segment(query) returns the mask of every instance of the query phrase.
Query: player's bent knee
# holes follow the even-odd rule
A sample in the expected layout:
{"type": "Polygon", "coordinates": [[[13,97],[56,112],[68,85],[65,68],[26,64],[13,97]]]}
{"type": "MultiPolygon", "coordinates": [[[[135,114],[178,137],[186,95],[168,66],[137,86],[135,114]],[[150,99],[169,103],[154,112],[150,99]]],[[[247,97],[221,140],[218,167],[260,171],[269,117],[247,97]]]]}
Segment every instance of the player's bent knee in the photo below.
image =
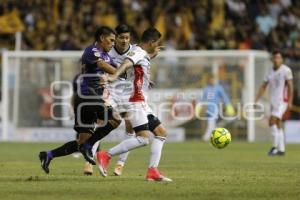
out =
{"type": "Polygon", "coordinates": [[[141,144],[145,146],[149,144],[149,138],[140,136],[135,137],[137,138],[137,139],[140,143],[141,144]]]}
{"type": "Polygon", "coordinates": [[[167,132],[164,126],[160,124],[160,125],[155,128],[153,132],[155,136],[163,137],[167,137],[167,132]]]}

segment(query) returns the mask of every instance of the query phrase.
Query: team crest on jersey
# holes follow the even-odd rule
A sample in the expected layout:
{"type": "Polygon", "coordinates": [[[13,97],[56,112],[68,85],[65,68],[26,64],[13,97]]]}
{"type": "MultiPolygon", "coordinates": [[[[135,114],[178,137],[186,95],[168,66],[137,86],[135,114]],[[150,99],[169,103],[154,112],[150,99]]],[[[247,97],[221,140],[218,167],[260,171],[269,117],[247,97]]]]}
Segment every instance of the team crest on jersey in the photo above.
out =
{"type": "Polygon", "coordinates": [[[94,56],[96,57],[100,57],[100,52],[94,52],[94,56]]]}
{"type": "Polygon", "coordinates": [[[132,51],[127,54],[127,55],[131,57],[135,55],[136,54],[132,51]]]}

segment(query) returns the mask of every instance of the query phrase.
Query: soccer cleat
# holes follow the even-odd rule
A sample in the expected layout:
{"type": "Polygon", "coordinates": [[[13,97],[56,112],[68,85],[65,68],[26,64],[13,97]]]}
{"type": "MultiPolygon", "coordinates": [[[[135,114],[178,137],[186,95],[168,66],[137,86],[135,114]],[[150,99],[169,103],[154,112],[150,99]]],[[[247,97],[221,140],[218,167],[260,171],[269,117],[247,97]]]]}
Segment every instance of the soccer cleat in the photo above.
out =
{"type": "Polygon", "coordinates": [[[96,165],[96,161],[95,161],[93,156],[92,149],[88,149],[83,146],[85,145],[80,145],[79,144],[78,149],[81,153],[85,159],[87,161],[93,165],[96,165]]]}
{"type": "Polygon", "coordinates": [[[168,178],[164,176],[159,172],[157,168],[148,168],[147,174],[146,176],[146,180],[149,181],[167,182],[172,182],[172,179],[168,178]]]}
{"type": "Polygon", "coordinates": [[[268,155],[269,156],[276,156],[278,152],[278,150],[274,147],[273,147],[269,150],[268,155]]]}
{"type": "Polygon", "coordinates": [[[277,154],[279,156],[285,156],[285,152],[281,151],[278,151],[277,154]]]}
{"type": "Polygon", "coordinates": [[[93,165],[92,165],[88,162],[86,162],[84,168],[84,175],[85,175],[89,176],[93,174],[93,165]]]}
{"type": "Polygon", "coordinates": [[[109,152],[103,151],[97,152],[97,156],[98,166],[100,173],[103,177],[106,177],[107,175],[107,170],[111,157],[108,153],[109,152]]]}
{"type": "Polygon", "coordinates": [[[123,167],[121,164],[117,164],[115,167],[114,171],[114,175],[117,176],[121,176],[122,175],[123,167]]]}
{"type": "Polygon", "coordinates": [[[45,151],[39,153],[39,157],[41,164],[42,169],[48,174],[49,172],[49,166],[52,159],[48,157],[47,152],[43,152],[45,151]]]}

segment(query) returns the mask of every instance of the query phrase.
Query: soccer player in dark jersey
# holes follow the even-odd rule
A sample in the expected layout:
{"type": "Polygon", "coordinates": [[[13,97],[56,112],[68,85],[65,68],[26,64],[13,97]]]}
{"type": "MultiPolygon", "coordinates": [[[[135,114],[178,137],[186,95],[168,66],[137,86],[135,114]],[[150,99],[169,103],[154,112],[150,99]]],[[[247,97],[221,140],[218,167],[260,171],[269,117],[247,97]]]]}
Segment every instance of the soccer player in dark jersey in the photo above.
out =
{"type": "Polygon", "coordinates": [[[105,25],[101,27],[97,28],[95,35],[95,43],[87,47],[84,52],[81,59],[82,61],[83,71],[78,80],[77,92],[74,98],[74,106],[75,122],[74,129],[79,135],[78,139],[66,143],[58,148],[48,151],[43,151],[38,154],[41,162],[41,166],[46,173],[49,173],[49,164],[53,158],[69,155],[79,150],[83,155],[85,159],[93,164],[95,164],[90,147],[87,147],[88,143],[84,142],[95,132],[95,124],[98,123],[97,134],[103,134],[103,137],[120,124],[120,119],[118,115],[113,113],[112,107],[106,105],[102,97],[105,87],[101,82],[101,77],[106,73],[113,73],[117,70],[111,65],[112,61],[108,53],[114,44],[115,40],[115,31],[105,25]]]}

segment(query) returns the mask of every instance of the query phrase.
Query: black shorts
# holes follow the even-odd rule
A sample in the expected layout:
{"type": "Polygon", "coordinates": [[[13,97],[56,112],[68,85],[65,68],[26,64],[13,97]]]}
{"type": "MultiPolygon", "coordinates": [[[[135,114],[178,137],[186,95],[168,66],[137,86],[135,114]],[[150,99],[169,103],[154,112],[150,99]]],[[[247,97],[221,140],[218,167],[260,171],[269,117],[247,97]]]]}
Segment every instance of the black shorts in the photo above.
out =
{"type": "Polygon", "coordinates": [[[153,132],[157,126],[158,127],[161,123],[160,120],[155,116],[151,114],[150,114],[147,116],[148,120],[148,125],[151,132],[153,132]]]}
{"type": "Polygon", "coordinates": [[[113,108],[110,106],[105,105],[105,102],[101,99],[92,99],[84,98],[86,99],[81,98],[77,95],[76,94],[74,101],[74,109],[75,119],[74,130],[79,133],[90,133],[92,134],[98,119],[101,120],[107,121],[112,119],[113,117],[113,108]]]}

